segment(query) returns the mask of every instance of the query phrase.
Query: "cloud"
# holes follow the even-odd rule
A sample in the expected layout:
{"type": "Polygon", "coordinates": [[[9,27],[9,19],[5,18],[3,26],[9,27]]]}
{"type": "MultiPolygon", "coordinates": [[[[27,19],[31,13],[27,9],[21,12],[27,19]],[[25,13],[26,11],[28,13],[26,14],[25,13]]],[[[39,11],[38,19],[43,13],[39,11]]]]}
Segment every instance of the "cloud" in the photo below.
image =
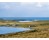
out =
{"type": "Polygon", "coordinates": [[[37,7],[42,7],[46,6],[49,7],[49,2],[22,2],[21,5],[24,6],[28,6],[26,7],[30,6],[34,7],[32,6],[37,7]]]}
{"type": "Polygon", "coordinates": [[[20,6],[21,3],[19,2],[0,2],[0,8],[5,9],[15,9],[20,6]]]}
{"type": "Polygon", "coordinates": [[[5,5],[4,8],[5,9],[10,9],[10,6],[9,5],[5,5]]]}
{"type": "Polygon", "coordinates": [[[7,9],[17,9],[17,7],[23,7],[21,8],[26,7],[33,7],[31,8],[35,7],[42,8],[40,7],[45,7],[45,6],[49,7],[49,2],[1,2],[0,4],[0,8],[7,9]]]}
{"type": "MultiPolygon", "coordinates": [[[[31,17],[31,16],[43,16],[44,15],[44,13],[47,13],[48,14],[49,13],[49,3],[46,2],[5,2],[3,3],[3,2],[0,3],[0,9],[1,11],[0,11],[0,16],[2,16],[1,14],[3,14],[3,16],[6,16],[7,17],[7,16],[10,17],[13,16],[13,17],[17,17],[18,16],[18,17],[28,16],[28,17],[31,17]],[[45,12],[44,12],[45,11],[45,12]],[[39,14],[39,15],[38,14],[39,14]],[[43,15],[42,15],[43,14],[43,15]]],[[[46,15],[46,14],[45,14],[46,15]]]]}
{"type": "Polygon", "coordinates": [[[36,6],[37,7],[41,7],[44,6],[40,3],[37,3],[36,6]]]}

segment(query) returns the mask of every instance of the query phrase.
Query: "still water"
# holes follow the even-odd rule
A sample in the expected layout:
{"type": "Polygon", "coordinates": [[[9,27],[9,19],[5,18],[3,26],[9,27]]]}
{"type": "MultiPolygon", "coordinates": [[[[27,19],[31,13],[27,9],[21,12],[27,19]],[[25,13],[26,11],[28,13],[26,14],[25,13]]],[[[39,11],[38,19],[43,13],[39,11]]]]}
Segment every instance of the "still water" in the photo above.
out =
{"type": "Polygon", "coordinates": [[[3,26],[5,27],[0,27],[0,34],[12,33],[19,32],[30,30],[29,28],[25,28],[13,27],[7,27],[3,26]]]}

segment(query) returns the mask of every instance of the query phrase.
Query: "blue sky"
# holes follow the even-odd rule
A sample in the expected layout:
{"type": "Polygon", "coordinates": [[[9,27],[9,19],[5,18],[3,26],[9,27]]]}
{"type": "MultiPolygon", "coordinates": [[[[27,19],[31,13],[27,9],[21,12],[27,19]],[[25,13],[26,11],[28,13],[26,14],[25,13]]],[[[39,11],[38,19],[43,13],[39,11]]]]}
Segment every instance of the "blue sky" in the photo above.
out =
{"type": "Polygon", "coordinates": [[[0,17],[49,17],[49,3],[47,2],[0,2],[0,17]]]}

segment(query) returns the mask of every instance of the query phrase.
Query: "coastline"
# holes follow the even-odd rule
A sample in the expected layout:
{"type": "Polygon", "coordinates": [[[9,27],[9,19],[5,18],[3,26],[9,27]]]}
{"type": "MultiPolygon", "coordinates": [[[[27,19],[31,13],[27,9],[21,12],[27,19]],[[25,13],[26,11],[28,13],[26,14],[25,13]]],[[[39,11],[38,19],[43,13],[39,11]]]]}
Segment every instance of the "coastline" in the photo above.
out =
{"type": "Polygon", "coordinates": [[[32,28],[34,28],[35,29],[35,31],[29,31],[29,32],[28,31],[27,32],[11,33],[11,34],[0,35],[0,38],[21,38],[22,37],[22,38],[28,38],[29,37],[29,38],[37,38],[37,37],[40,37],[41,38],[42,37],[43,38],[44,37],[44,38],[46,37],[49,38],[49,30],[48,29],[49,28],[49,21],[34,21],[34,22],[25,22],[26,23],[22,22],[20,23],[20,22],[10,22],[9,20],[8,22],[0,22],[0,25],[4,26],[4,25],[9,27],[17,27],[17,26],[22,27],[22,28],[28,28],[29,25],[32,25],[32,28]],[[16,26],[12,26],[13,24],[16,24],[16,26]],[[17,24],[19,24],[18,26],[17,24]],[[7,24],[9,24],[7,25],[7,24]],[[9,26],[8,25],[9,25],[9,26]],[[22,35],[22,36],[21,36],[22,35]]]}

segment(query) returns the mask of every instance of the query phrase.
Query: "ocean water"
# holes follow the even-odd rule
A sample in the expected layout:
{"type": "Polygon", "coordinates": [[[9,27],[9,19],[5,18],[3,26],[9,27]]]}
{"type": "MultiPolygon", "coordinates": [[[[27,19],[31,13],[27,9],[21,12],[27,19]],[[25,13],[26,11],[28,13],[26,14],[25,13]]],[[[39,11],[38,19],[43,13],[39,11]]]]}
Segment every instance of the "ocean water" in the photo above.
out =
{"type": "Polygon", "coordinates": [[[13,27],[4,27],[6,26],[2,27],[0,25],[0,34],[12,33],[19,32],[30,30],[29,28],[21,28],[15,27],[17,28],[13,27]]]}
{"type": "Polygon", "coordinates": [[[1,19],[8,20],[12,20],[23,21],[28,21],[39,20],[49,20],[49,17],[1,17],[1,19]]]}

